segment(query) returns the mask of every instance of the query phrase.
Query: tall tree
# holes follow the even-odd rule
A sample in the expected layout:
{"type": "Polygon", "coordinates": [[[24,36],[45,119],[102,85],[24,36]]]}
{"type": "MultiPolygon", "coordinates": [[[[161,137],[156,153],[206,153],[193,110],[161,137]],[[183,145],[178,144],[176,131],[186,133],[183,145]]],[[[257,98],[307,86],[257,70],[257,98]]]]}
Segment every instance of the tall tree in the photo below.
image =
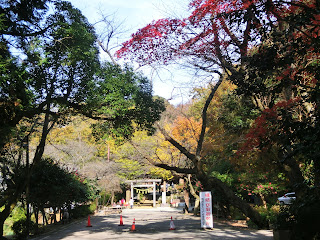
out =
{"type": "MultiPolygon", "coordinates": [[[[97,49],[95,45],[95,36],[92,28],[78,10],[74,9],[68,2],[56,2],[54,12],[46,17],[46,22],[35,16],[30,18],[39,22],[32,22],[35,26],[40,25],[42,29],[47,29],[44,35],[34,34],[30,34],[28,29],[26,31],[24,42],[19,45],[25,56],[24,61],[16,66],[23,70],[24,75],[16,74],[20,83],[18,92],[24,93],[23,97],[27,97],[28,101],[23,102],[17,98],[13,99],[15,108],[11,116],[6,116],[1,121],[7,121],[7,125],[13,128],[24,118],[37,119],[37,123],[41,125],[41,134],[37,148],[33,160],[29,163],[37,164],[42,157],[48,134],[60,116],[66,112],[66,108],[72,103],[76,103],[83,102],[90,82],[97,66],[98,66],[97,49]],[[81,49],[87,49],[83,52],[81,49]]],[[[16,203],[25,185],[25,182],[17,182],[11,188],[7,188],[4,194],[6,196],[1,200],[0,205],[4,207],[0,214],[1,235],[3,223],[16,203]]],[[[16,85],[12,82],[13,78],[11,82],[1,81],[2,83],[7,84],[8,88],[1,88],[4,103],[10,102],[11,96],[5,92],[5,90],[12,91],[16,85]]],[[[23,27],[33,29],[32,23],[23,27]]],[[[27,134],[32,132],[34,128],[27,128],[27,134]]],[[[38,5],[30,6],[34,11],[38,5]]],[[[7,166],[7,161],[4,157],[4,166],[7,166]]],[[[11,9],[13,16],[14,16],[15,7],[11,9]]],[[[25,24],[26,22],[22,20],[20,21],[25,24]]],[[[25,5],[27,1],[22,1],[25,5]]],[[[38,14],[35,10],[34,14],[38,14]]]]}
{"type": "MultiPolygon", "coordinates": [[[[182,145],[174,139],[168,133],[161,129],[166,139],[176,147],[192,161],[194,166],[190,169],[181,169],[168,166],[163,167],[181,172],[194,172],[205,183],[208,188],[214,187],[218,189],[237,207],[246,215],[252,219],[261,228],[264,224],[259,215],[250,206],[240,199],[226,186],[216,178],[209,178],[205,171],[201,154],[207,121],[207,110],[210,103],[219,86],[224,79],[222,73],[224,72],[232,82],[251,95],[254,104],[262,111],[268,107],[272,96],[259,93],[249,82],[251,71],[247,71],[251,63],[250,55],[255,46],[258,46],[265,41],[267,47],[268,36],[275,29],[282,29],[276,33],[284,36],[283,41],[293,40],[287,38],[285,25],[289,26],[293,33],[303,36],[315,43],[319,33],[318,22],[319,15],[318,10],[318,1],[300,1],[294,2],[272,1],[234,1],[192,0],[189,5],[192,11],[189,17],[184,19],[163,19],[153,22],[132,35],[132,39],[124,43],[122,48],[117,52],[117,56],[126,58],[136,61],[141,65],[150,64],[168,64],[176,60],[183,59],[192,66],[212,75],[216,74],[218,79],[212,86],[211,91],[203,107],[202,116],[202,129],[195,154],[191,153],[182,145]],[[311,26],[311,34],[305,32],[311,26]],[[304,18],[300,18],[305,11],[304,18]]],[[[278,87],[282,91],[287,87],[284,80],[284,85],[278,87]]],[[[264,87],[256,78],[257,87],[264,87]]],[[[278,51],[269,51],[274,55],[278,51]]],[[[288,71],[284,75],[289,76],[288,71]]],[[[315,59],[320,55],[316,54],[315,59]]]]}
{"type": "MultiPolygon", "coordinates": [[[[134,126],[151,131],[153,122],[157,120],[163,108],[162,101],[152,99],[152,89],[146,78],[133,72],[129,67],[122,68],[106,63],[100,66],[98,59],[98,50],[94,29],[78,9],[73,8],[69,2],[61,1],[54,1],[51,12],[45,15],[46,1],[6,1],[1,3],[1,10],[8,21],[1,21],[1,30],[6,29],[7,36],[18,36],[17,41],[11,44],[21,51],[20,59],[12,57],[12,49],[8,48],[10,38],[2,35],[1,82],[1,105],[3,117],[1,121],[1,130],[5,133],[7,126],[14,130],[17,135],[9,135],[13,138],[24,141],[34,132],[35,128],[40,132],[36,149],[33,158],[30,162],[34,166],[38,164],[42,158],[49,133],[57,123],[63,124],[63,118],[71,114],[80,113],[97,120],[104,120],[103,126],[109,131],[113,128],[112,133],[122,138],[131,136],[134,126]],[[23,126],[22,124],[25,119],[35,123],[23,126]],[[21,127],[21,131],[19,136],[15,127],[21,127]],[[25,5],[27,12],[22,11],[25,5]],[[13,26],[19,29],[13,31],[13,26]],[[20,19],[19,14],[24,15],[20,19]]],[[[13,186],[0,193],[5,197],[0,199],[0,205],[3,209],[0,213],[0,232],[2,233],[3,223],[16,203],[25,186],[25,182],[20,183],[14,182],[12,178],[8,178],[7,186],[13,186]]],[[[1,134],[1,165],[5,170],[8,166],[8,158],[4,152],[10,141],[1,134]]],[[[22,154],[18,154],[17,169],[22,163],[22,154]]]]}

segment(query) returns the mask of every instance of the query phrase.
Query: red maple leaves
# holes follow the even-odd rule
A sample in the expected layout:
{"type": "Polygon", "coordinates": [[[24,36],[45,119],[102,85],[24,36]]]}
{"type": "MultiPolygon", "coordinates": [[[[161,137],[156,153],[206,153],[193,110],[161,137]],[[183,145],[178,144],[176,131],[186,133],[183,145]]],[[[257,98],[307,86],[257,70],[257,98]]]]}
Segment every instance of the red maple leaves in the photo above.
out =
{"type": "Polygon", "coordinates": [[[280,127],[279,121],[282,121],[281,111],[290,113],[297,105],[301,101],[301,97],[296,97],[298,98],[282,101],[281,101],[276,104],[271,108],[265,109],[260,116],[256,119],[254,124],[246,136],[246,142],[242,147],[238,154],[257,148],[261,147],[261,144],[265,144],[271,141],[272,143],[274,136],[281,136],[282,134],[286,134],[285,129],[280,127]]]}
{"type": "Polygon", "coordinates": [[[166,59],[171,59],[175,55],[175,51],[173,46],[177,44],[177,41],[175,41],[169,36],[172,35],[179,34],[182,30],[182,29],[186,24],[185,22],[177,19],[161,19],[157,21],[154,21],[138,31],[137,33],[133,34],[131,39],[123,44],[122,48],[116,52],[116,57],[127,57],[130,55],[136,55],[136,61],[143,65],[151,63],[157,61],[166,61],[166,59]],[[172,48],[167,46],[172,45],[172,48]]]}
{"type": "Polygon", "coordinates": [[[173,60],[183,57],[192,57],[196,61],[200,60],[205,62],[210,61],[221,66],[223,64],[222,57],[231,62],[239,61],[239,55],[246,55],[249,48],[257,44],[260,37],[259,28],[268,21],[274,21],[275,17],[281,6],[273,7],[266,7],[267,4],[272,5],[275,4],[256,0],[226,0],[222,1],[210,0],[192,0],[189,5],[191,13],[189,17],[184,19],[162,19],[151,23],[134,34],[130,40],[124,43],[122,47],[116,54],[116,56],[126,58],[137,62],[141,65],[145,65],[155,63],[166,64],[173,60]]]}

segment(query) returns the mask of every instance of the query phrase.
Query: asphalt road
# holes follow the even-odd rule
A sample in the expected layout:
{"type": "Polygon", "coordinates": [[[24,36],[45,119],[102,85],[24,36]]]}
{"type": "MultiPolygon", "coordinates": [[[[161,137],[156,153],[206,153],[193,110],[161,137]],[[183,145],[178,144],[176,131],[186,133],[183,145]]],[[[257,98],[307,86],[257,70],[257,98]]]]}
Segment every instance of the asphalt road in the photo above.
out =
{"type": "Polygon", "coordinates": [[[120,214],[115,214],[104,216],[90,216],[90,222],[93,227],[87,227],[88,223],[87,219],[70,223],[51,233],[33,238],[35,240],[56,240],[60,239],[69,240],[123,239],[163,239],[212,239],[227,240],[244,239],[269,240],[273,239],[272,231],[268,230],[251,230],[232,227],[226,224],[214,222],[214,230],[204,230],[200,228],[200,218],[183,214],[181,210],[169,208],[155,208],[153,209],[125,209],[122,213],[122,217],[124,226],[119,226],[120,222],[120,214]],[[176,230],[169,230],[171,218],[172,217],[176,230]],[[135,220],[135,230],[133,233],[131,230],[134,218],[135,220]]]}

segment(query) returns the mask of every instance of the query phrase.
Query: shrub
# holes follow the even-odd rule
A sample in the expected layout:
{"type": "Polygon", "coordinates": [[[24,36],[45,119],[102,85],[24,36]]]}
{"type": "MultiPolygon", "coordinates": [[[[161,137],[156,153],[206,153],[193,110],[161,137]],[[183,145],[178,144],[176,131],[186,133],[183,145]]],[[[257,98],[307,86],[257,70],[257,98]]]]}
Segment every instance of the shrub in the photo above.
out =
{"type": "MultiPolygon", "coordinates": [[[[14,233],[12,229],[12,227],[13,223],[21,219],[25,219],[26,217],[25,209],[21,206],[21,203],[18,203],[17,205],[11,213],[9,217],[6,220],[4,226],[4,235],[11,235],[14,233]]],[[[2,209],[0,209],[0,210],[4,210],[2,209]]]]}
{"type": "MultiPolygon", "coordinates": [[[[12,229],[16,235],[18,239],[24,239],[26,238],[28,234],[27,229],[27,219],[21,219],[13,223],[12,228],[12,229]]],[[[29,221],[29,232],[30,234],[34,234],[36,230],[36,223],[29,221]]]]}
{"type": "Polygon", "coordinates": [[[96,204],[93,203],[89,205],[82,205],[78,206],[74,209],[71,211],[73,219],[74,218],[79,218],[88,216],[88,215],[93,213],[96,209],[96,204]]]}
{"type": "Polygon", "coordinates": [[[295,220],[293,215],[291,214],[289,210],[289,206],[282,206],[280,209],[279,213],[276,216],[275,220],[273,224],[274,230],[288,230],[293,228],[295,220]]]}
{"type": "MultiPolygon", "coordinates": [[[[279,206],[275,205],[275,206],[268,207],[266,208],[262,206],[256,206],[255,208],[259,213],[261,216],[262,220],[268,224],[268,225],[264,227],[269,228],[270,228],[276,224],[278,213],[279,215],[279,206]]],[[[251,228],[253,228],[257,229],[258,228],[250,219],[248,222],[248,226],[251,228]]]]}

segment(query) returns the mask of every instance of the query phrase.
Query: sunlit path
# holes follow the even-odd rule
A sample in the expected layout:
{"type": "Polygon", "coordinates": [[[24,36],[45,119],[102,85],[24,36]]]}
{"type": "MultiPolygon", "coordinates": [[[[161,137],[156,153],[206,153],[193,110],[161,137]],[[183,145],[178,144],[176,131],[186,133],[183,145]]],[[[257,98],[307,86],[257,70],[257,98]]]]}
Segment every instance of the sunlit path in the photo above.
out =
{"type": "Polygon", "coordinates": [[[268,230],[249,230],[231,227],[226,224],[220,223],[214,223],[214,230],[204,230],[200,229],[200,218],[182,214],[181,210],[177,210],[170,208],[156,208],[154,209],[125,209],[122,213],[124,226],[119,226],[120,220],[120,214],[115,214],[107,216],[95,216],[91,217],[91,221],[92,227],[88,228],[86,218],[85,220],[73,223],[47,235],[34,238],[36,240],[48,240],[63,239],[67,240],[94,239],[257,239],[261,240],[268,239],[272,239],[272,231],[268,230]],[[177,230],[170,231],[169,229],[171,215],[177,230]],[[135,220],[135,232],[130,231],[134,218],[135,220]]]}

